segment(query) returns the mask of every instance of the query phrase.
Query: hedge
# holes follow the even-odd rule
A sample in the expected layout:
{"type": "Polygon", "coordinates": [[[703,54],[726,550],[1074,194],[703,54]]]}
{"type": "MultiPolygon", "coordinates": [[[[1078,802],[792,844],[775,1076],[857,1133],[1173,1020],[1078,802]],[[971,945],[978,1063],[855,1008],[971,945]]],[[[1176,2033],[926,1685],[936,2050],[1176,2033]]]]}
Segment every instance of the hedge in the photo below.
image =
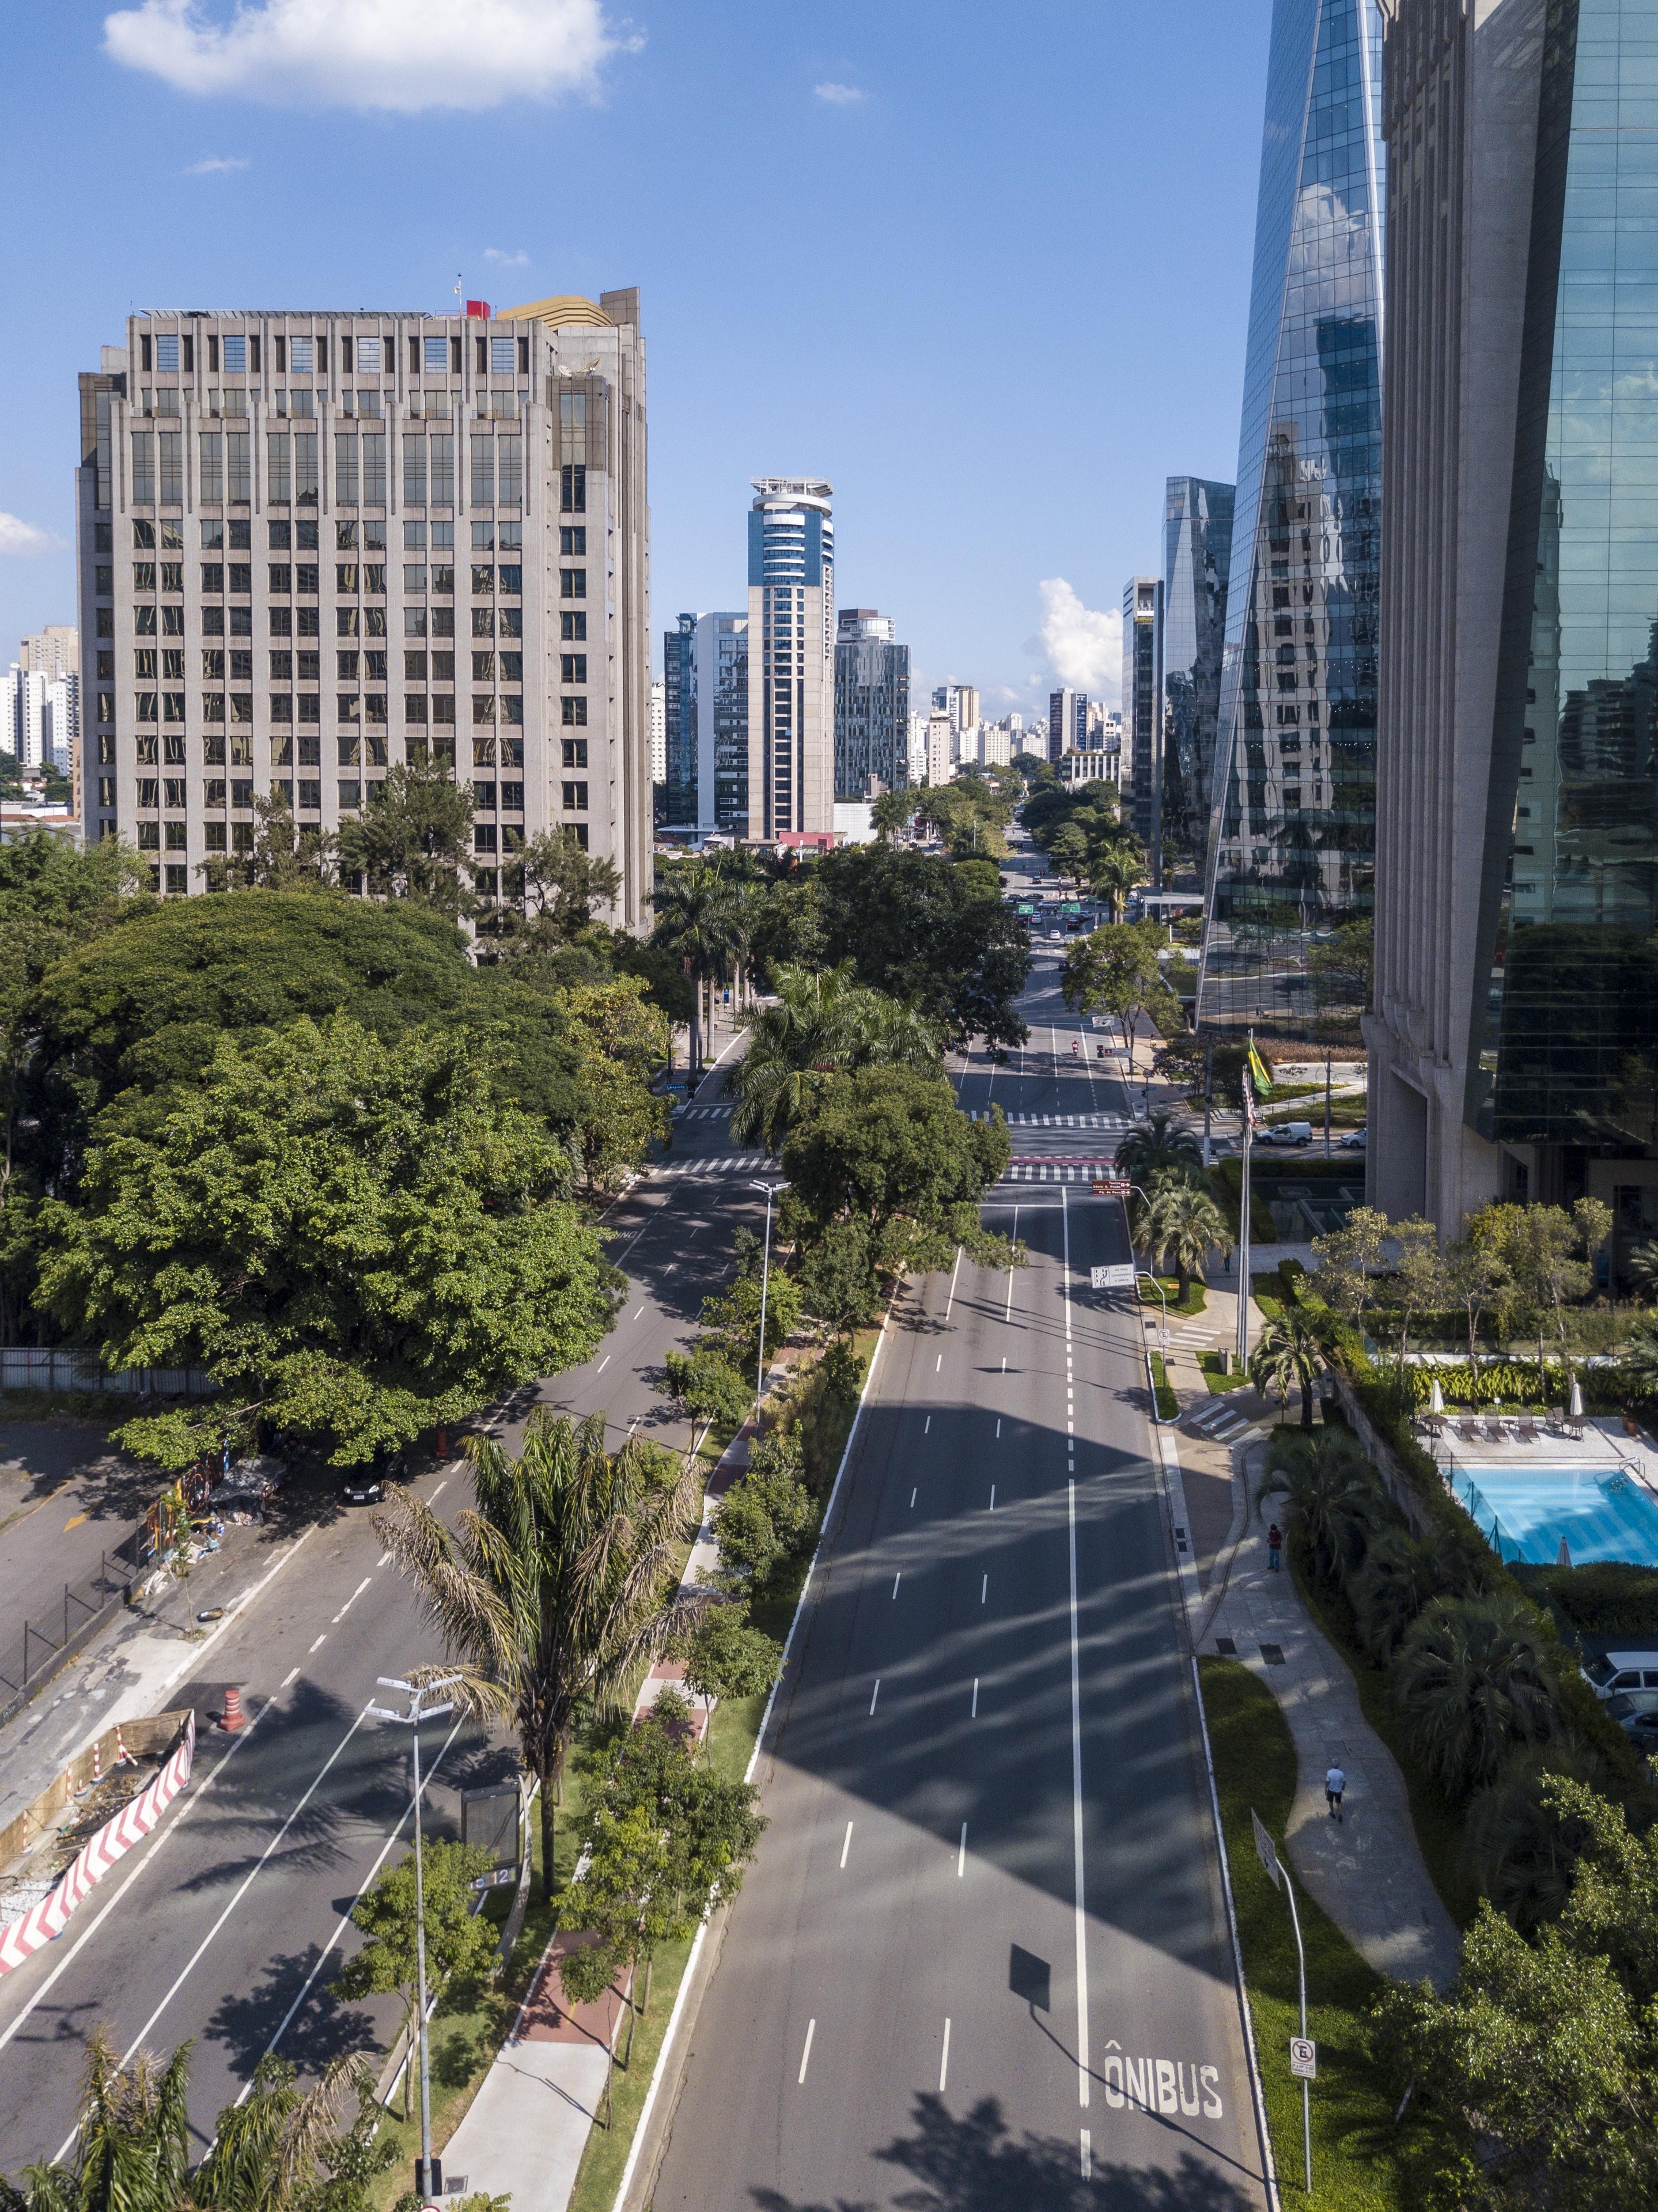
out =
{"type": "Polygon", "coordinates": [[[1578,1632],[1594,1636],[1658,1638],[1658,1568],[1620,1562],[1595,1562],[1576,1567],[1524,1566],[1510,1571],[1530,1594],[1554,1606],[1578,1632]]]}

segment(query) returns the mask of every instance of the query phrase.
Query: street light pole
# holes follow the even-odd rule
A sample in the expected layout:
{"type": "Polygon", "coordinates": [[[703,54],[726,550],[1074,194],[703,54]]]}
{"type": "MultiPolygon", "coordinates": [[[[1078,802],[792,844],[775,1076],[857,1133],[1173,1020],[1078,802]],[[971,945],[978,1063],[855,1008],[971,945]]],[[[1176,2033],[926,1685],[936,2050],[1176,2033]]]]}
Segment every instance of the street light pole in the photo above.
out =
{"type": "Polygon", "coordinates": [[[789,1187],[786,1182],[771,1184],[756,1179],[750,1187],[764,1192],[766,1196],[766,1218],[762,1259],[762,1290],[756,1370],[756,1386],[754,1416],[756,1435],[758,1431],[765,1366],[765,1332],[768,1286],[769,1243],[774,1194],[789,1187]]]}
{"type": "Polygon", "coordinates": [[[431,2136],[428,1994],[424,1922],[420,1727],[423,1720],[445,1717],[454,1710],[452,1700],[428,1705],[426,1700],[455,1686],[463,1678],[457,1673],[417,1686],[399,1678],[377,1678],[380,1686],[404,1692],[410,1702],[407,1713],[371,1705],[366,1710],[374,1717],[411,1728],[414,1843],[416,1920],[416,2015],[421,2148],[416,2166],[416,2193],[424,2207],[434,2196],[431,2136]]]}

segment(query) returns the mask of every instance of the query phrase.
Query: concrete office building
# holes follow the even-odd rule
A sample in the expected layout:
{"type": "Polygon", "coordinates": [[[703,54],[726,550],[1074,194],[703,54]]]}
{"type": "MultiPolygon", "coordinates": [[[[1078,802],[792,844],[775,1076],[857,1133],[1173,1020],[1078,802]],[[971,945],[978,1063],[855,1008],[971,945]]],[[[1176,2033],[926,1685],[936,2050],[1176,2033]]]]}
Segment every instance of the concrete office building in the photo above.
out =
{"type": "Polygon", "coordinates": [[[935,788],[952,780],[955,766],[954,746],[955,735],[947,709],[935,707],[927,718],[926,728],[926,781],[935,788]]]}
{"type": "Polygon", "coordinates": [[[649,732],[650,771],[653,793],[665,785],[666,776],[665,702],[663,678],[655,678],[651,682],[649,698],[649,732]]]}
{"type": "Polygon", "coordinates": [[[1124,588],[1121,678],[1124,763],[1129,781],[1129,804],[1126,811],[1130,825],[1146,847],[1152,888],[1161,886],[1163,775],[1164,746],[1163,656],[1163,585],[1160,577],[1140,576],[1131,579],[1124,588]]]}
{"type": "Polygon", "coordinates": [[[1089,735],[1090,702],[1088,694],[1064,688],[1051,693],[1045,732],[1047,757],[1050,763],[1056,764],[1066,750],[1087,749],[1089,735]]]}
{"type": "Polygon", "coordinates": [[[909,647],[895,641],[893,620],[870,608],[841,609],[837,620],[835,658],[835,794],[841,803],[871,798],[908,782],[909,647]]]}
{"type": "Polygon", "coordinates": [[[832,486],[822,479],[771,477],[751,480],[755,494],[749,516],[749,636],[754,658],[748,690],[747,835],[755,842],[771,842],[784,836],[833,835],[835,787],[835,623],[832,486]]]}
{"type": "Polygon", "coordinates": [[[1208,855],[1207,921],[1199,994],[1199,1024],[1306,1039],[1357,1037],[1357,1008],[1336,1006],[1309,958],[1321,933],[1370,917],[1373,896],[1376,695],[1381,548],[1383,180],[1387,163],[1381,137],[1381,17],[1377,0],[1275,0],[1270,48],[1208,855]]]}
{"type": "Polygon", "coordinates": [[[203,861],[252,846],[254,795],[279,790],[301,824],[329,830],[361,807],[391,763],[434,761],[473,791],[476,882],[486,899],[514,898],[513,854],[539,831],[562,830],[618,868],[623,890],[606,919],[633,930],[649,927],[652,855],[645,352],[635,290],[446,317],[395,312],[150,312],[130,318],[125,341],[80,380],[82,441],[77,481],[87,835],[129,838],[166,895],[202,889],[203,861]]]}
{"type": "Polygon", "coordinates": [[[1163,827],[1181,848],[1201,858],[1206,848],[1221,686],[1235,492],[1234,485],[1187,477],[1171,477],[1166,482],[1163,543],[1163,679],[1164,719],[1161,801],[1163,827]]]}
{"type": "Polygon", "coordinates": [[[743,837],[748,830],[749,719],[749,621],[745,612],[681,613],[676,629],[665,635],[665,720],[672,811],[663,817],[668,825],[743,837]]]}
{"type": "Polygon", "coordinates": [[[1387,384],[1375,1011],[1370,1020],[1370,1196],[1395,1216],[1422,1210],[1449,1234],[1483,1201],[1605,1200],[1614,1212],[1610,1279],[1620,1284],[1630,1248],[1658,1228],[1658,535],[1652,501],[1658,477],[1658,284],[1651,206],[1658,185],[1658,4],[1620,0],[1392,0],[1386,33],[1390,356],[1387,384]]]}
{"type": "Polygon", "coordinates": [[[23,672],[43,673],[53,681],[69,673],[80,673],[80,638],[73,625],[46,625],[40,632],[26,635],[21,641],[18,665],[23,672]]]}

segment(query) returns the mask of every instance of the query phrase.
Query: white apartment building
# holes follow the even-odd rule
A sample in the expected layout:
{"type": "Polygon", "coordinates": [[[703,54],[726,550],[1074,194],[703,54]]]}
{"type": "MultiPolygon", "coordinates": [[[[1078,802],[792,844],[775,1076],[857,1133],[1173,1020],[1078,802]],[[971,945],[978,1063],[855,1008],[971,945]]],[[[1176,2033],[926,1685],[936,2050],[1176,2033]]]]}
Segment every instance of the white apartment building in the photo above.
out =
{"type": "MultiPolygon", "coordinates": [[[[57,672],[15,662],[0,682],[0,748],[13,754],[24,768],[52,768],[65,775],[70,773],[79,753],[79,679],[73,665],[57,672]]],[[[25,650],[34,641],[24,640],[25,650]]]]}
{"type": "Polygon", "coordinates": [[[617,866],[623,887],[607,919],[632,929],[648,926],[652,868],[645,351],[635,289],[446,316],[391,311],[154,311],[131,317],[125,342],[81,378],[82,464],[77,474],[82,689],[88,723],[82,783],[88,837],[124,835],[149,860],[155,888],[169,895],[201,890],[204,860],[252,844],[254,794],[279,788],[301,823],[330,830],[361,806],[391,764],[434,760],[472,789],[477,884],[487,899],[514,897],[513,855],[537,832],[562,829],[617,866]]]}
{"type": "Polygon", "coordinates": [[[751,480],[755,494],[749,515],[747,836],[754,842],[769,843],[786,835],[833,834],[835,796],[835,617],[832,485],[822,479],[771,477],[751,480]]]}
{"type": "Polygon", "coordinates": [[[926,724],[926,781],[935,787],[950,781],[955,772],[955,734],[948,710],[936,706],[928,716],[926,724]]]}
{"type": "Polygon", "coordinates": [[[661,678],[651,681],[649,700],[649,738],[651,780],[653,787],[666,783],[666,732],[665,685],[661,678]]]}

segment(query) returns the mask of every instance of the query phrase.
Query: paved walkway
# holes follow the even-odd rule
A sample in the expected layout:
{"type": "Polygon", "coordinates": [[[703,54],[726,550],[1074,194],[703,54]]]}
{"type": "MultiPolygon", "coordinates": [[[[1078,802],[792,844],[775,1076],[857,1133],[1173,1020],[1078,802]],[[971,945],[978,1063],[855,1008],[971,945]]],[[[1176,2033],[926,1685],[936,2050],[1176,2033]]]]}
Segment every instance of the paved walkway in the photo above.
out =
{"type": "Polygon", "coordinates": [[[1263,1522],[1252,1510],[1260,1480],[1260,1429],[1278,1415],[1252,1389],[1230,1394],[1248,1425],[1228,1444],[1191,1427],[1193,1414],[1210,1426],[1208,1395],[1195,1363],[1199,1331],[1230,1343],[1236,1298],[1223,1276],[1208,1288],[1208,1311],[1173,1348],[1169,1374],[1183,1404],[1180,1428],[1162,1434],[1175,1455],[1197,1560],[1187,1584],[1188,1609],[1200,1651],[1238,1657],[1273,1691],[1288,1721],[1297,1754],[1297,1779],[1286,1840],[1291,1862],[1309,1892],[1374,1967],[1396,1978],[1449,1985],[1460,1964],[1460,1936],[1431,1881],[1416,1840],[1404,1779],[1394,1759],[1365,1719],[1350,1668],[1315,1625],[1288,1570],[1268,1571],[1263,1522]],[[1232,1511],[1225,1537],[1209,1558],[1199,1501],[1214,1489],[1215,1462],[1223,1453],[1230,1462],[1232,1511]],[[1331,1763],[1341,1764],[1348,1778],[1342,1821],[1328,1818],[1322,1779],[1331,1763]]]}

